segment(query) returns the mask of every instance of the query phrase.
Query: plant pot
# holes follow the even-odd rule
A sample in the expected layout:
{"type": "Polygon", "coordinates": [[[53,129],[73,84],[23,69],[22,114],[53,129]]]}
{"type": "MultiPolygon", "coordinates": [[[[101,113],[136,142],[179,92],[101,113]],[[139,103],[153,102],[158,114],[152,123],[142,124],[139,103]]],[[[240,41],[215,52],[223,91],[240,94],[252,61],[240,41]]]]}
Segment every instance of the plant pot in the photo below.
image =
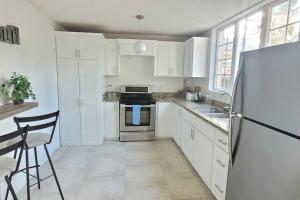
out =
{"type": "Polygon", "coordinates": [[[13,104],[16,105],[20,105],[24,103],[24,100],[13,100],[13,104]]]}

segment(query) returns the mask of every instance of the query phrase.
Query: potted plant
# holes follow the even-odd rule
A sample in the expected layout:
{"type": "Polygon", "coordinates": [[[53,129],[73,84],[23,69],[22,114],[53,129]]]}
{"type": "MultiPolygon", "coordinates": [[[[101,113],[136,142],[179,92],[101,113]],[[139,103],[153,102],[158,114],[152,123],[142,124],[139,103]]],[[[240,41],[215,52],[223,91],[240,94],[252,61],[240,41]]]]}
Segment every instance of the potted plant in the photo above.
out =
{"type": "Polygon", "coordinates": [[[10,78],[9,80],[5,81],[2,85],[0,89],[1,93],[6,96],[9,100],[12,100],[15,105],[18,105],[23,104],[25,99],[33,98],[31,99],[35,100],[36,98],[35,94],[33,94],[31,86],[31,84],[26,76],[18,74],[15,72],[13,72],[13,74],[10,78]]]}

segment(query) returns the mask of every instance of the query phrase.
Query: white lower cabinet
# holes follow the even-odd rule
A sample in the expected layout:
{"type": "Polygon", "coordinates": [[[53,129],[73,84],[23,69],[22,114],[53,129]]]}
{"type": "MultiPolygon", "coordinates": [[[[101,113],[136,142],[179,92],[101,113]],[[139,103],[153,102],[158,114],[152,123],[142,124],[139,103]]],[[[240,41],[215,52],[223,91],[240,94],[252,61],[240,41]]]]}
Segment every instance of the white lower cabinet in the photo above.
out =
{"type": "Polygon", "coordinates": [[[193,143],[192,132],[193,128],[191,124],[187,121],[184,119],[183,118],[182,125],[182,133],[181,148],[183,152],[189,161],[192,162],[193,158],[193,143]]]}
{"type": "Polygon", "coordinates": [[[229,155],[217,145],[215,143],[214,147],[213,164],[212,177],[211,190],[212,192],[218,200],[225,200],[226,194],[226,188],[228,171],[229,157],[229,155]]]}
{"type": "Polygon", "coordinates": [[[176,143],[179,147],[181,147],[181,143],[182,129],[182,109],[184,109],[180,106],[174,103],[173,105],[174,109],[175,112],[173,116],[174,117],[173,130],[174,128],[173,134],[173,138],[176,143]]]}
{"type": "Polygon", "coordinates": [[[228,169],[229,158],[228,151],[228,136],[220,130],[214,127],[209,123],[188,111],[175,103],[173,104],[175,109],[167,111],[172,111],[172,114],[167,121],[162,121],[159,119],[158,123],[161,124],[167,123],[168,124],[172,124],[174,129],[172,137],[181,149],[184,154],[202,179],[211,190],[217,199],[218,200],[225,200],[228,169]]]}
{"type": "Polygon", "coordinates": [[[117,102],[104,102],[104,138],[107,140],[115,140],[119,138],[119,103],[117,102]]]}
{"type": "Polygon", "coordinates": [[[212,164],[213,148],[214,145],[212,141],[206,136],[199,131],[194,126],[184,119],[183,118],[183,123],[182,144],[181,146],[182,150],[197,172],[209,188],[211,181],[212,164]]]}
{"type": "Polygon", "coordinates": [[[213,153],[214,143],[206,136],[200,132],[196,130],[193,137],[194,142],[193,143],[193,158],[192,163],[195,169],[201,177],[205,183],[209,186],[211,185],[212,162],[213,157],[213,153]]]}
{"type": "Polygon", "coordinates": [[[157,105],[157,109],[156,126],[156,137],[161,138],[169,138],[173,137],[174,128],[173,125],[174,119],[175,121],[174,115],[175,109],[174,111],[174,106],[172,102],[157,102],[156,107],[157,105]]]}

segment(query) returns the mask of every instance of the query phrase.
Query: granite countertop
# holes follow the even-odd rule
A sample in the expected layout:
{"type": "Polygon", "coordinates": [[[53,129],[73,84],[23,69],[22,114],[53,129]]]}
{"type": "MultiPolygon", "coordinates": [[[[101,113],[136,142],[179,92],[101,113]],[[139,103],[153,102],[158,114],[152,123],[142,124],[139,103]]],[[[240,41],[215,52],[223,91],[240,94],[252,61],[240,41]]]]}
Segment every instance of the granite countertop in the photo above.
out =
{"type": "Polygon", "coordinates": [[[217,107],[211,103],[201,103],[201,104],[190,101],[183,100],[182,98],[176,97],[160,97],[155,99],[159,102],[174,102],[187,110],[197,116],[209,122],[209,123],[223,131],[226,134],[228,134],[229,126],[229,119],[227,118],[218,118],[210,117],[196,109],[198,107],[201,105],[203,106],[207,105],[208,106],[217,107]]]}
{"type": "MultiPolygon", "coordinates": [[[[196,109],[198,107],[201,105],[204,105],[220,108],[220,106],[216,105],[211,102],[200,103],[196,103],[191,101],[187,101],[179,97],[174,96],[174,94],[170,93],[168,94],[155,94],[154,97],[157,102],[174,102],[187,110],[197,116],[203,119],[222,131],[226,134],[228,134],[229,126],[229,119],[227,118],[218,118],[210,117],[196,109]]],[[[117,95],[111,98],[109,96],[105,95],[103,97],[103,101],[108,102],[118,102],[120,97],[117,95]]]]}
{"type": "Polygon", "coordinates": [[[118,96],[111,97],[105,96],[103,98],[104,103],[105,102],[119,102],[120,97],[118,96]]]}

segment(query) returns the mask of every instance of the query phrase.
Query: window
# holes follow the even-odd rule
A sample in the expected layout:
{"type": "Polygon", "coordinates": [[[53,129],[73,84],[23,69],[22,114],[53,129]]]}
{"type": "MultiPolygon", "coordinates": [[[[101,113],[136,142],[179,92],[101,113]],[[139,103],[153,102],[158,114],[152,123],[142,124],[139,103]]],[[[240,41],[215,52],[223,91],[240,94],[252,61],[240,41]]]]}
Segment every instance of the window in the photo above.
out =
{"type": "Polygon", "coordinates": [[[240,52],[257,49],[260,47],[261,39],[261,30],[262,18],[263,14],[262,11],[260,11],[248,17],[241,19],[238,23],[238,35],[239,49],[238,47],[239,52],[240,52]]]}
{"type": "Polygon", "coordinates": [[[214,88],[217,90],[223,91],[228,90],[230,89],[231,81],[231,76],[233,69],[232,70],[233,50],[234,44],[235,26],[234,25],[227,27],[219,32],[217,47],[217,60],[216,64],[215,75],[214,88]]]}
{"type": "Polygon", "coordinates": [[[269,46],[271,46],[285,43],[290,42],[298,41],[299,40],[300,18],[300,0],[289,0],[274,6],[271,8],[269,28],[268,45],[269,46]]]}
{"type": "Polygon", "coordinates": [[[240,52],[252,50],[267,46],[271,46],[285,43],[298,41],[300,38],[300,0],[279,0],[274,3],[267,3],[250,11],[246,11],[248,14],[230,21],[231,26],[219,27],[213,30],[216,35],[216,49],[213,50],[214,56],[214,61],[211,66],[212,68],[211,72],[213,77],[210,81],[210,89],[216,91],[231,91],[234,77],[238,68],[240,52]]]}

